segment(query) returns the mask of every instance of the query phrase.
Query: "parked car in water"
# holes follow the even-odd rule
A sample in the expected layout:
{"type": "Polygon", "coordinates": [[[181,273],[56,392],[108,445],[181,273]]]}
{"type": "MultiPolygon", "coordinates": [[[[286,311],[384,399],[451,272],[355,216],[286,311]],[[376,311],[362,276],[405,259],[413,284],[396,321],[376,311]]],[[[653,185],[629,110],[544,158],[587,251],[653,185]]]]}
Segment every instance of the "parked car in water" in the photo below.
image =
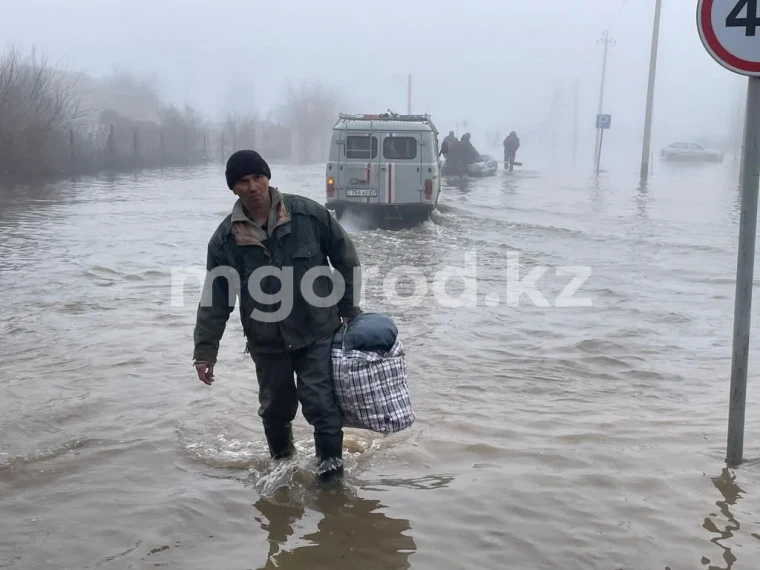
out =
{"type": "Polygon", "coordinates": [[[436,207],[441,189],[438,131],[428,115],[401,115],[389,114],[341,114],[333,129],[329,160],[326,166],[326,207],[335,211],[338,220],[348,211],[355,211],[374,218],[392,218],[415,221],[424,221],[436,207]]]}
{"type": "Polygon", "coordinates": [[[706,148],[699,143],[693,142],[682,142],[674,142],[662,149],[661,154],[661,158],[665,160],[705,161],[710,162],[722,162],[724,158],[723,152],[706,148]]]}

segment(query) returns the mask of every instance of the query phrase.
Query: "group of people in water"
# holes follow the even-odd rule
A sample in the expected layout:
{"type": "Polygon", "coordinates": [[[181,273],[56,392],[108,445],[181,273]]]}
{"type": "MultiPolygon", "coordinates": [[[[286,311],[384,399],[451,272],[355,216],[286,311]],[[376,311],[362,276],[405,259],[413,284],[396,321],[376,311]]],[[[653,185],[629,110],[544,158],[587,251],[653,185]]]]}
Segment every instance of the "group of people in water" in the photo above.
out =
{"type": "MultiPolygon", "coordinates": [[[[454,131],[450,131],[448,135],[443,140],[440,153],[446,160],[446,164],[454,171],[465,171],[469,165],[481,161],[481,154],[476,150],[471,141],[471,135],[469,132],[464,134],[460,141],[455,135],[454,131]]],[[[515,162],[516,154],[520,147],[520,141],[514,130],[503,140],[504,158],[504,168],[509,171],[513,171],[515,162]]]]}

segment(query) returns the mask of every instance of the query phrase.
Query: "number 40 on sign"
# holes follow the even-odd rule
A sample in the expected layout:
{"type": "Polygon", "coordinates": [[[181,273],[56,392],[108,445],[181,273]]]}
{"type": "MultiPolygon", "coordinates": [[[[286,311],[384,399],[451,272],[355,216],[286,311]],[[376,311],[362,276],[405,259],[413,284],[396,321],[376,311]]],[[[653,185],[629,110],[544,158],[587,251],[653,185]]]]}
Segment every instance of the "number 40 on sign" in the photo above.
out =
{"type": "Polygon", "coordinates": [[[698,26],[701,39],[709,54],[720,64],[733,72],[745,75],[756,76],[760,75],[760,11],[758,7],[758,0],[699,0],[697,12],[698,26]]]}
{"type": "Polygon", "coordinates": [[[730,28],[744,28],[745,36],[756,36],[757,27],[760,25],[758,18],[758,0],[740,0],[731,11],[726,19],[726,26],[730,28]],[[742,17],[742,13],[746,14],[742,17]]]}

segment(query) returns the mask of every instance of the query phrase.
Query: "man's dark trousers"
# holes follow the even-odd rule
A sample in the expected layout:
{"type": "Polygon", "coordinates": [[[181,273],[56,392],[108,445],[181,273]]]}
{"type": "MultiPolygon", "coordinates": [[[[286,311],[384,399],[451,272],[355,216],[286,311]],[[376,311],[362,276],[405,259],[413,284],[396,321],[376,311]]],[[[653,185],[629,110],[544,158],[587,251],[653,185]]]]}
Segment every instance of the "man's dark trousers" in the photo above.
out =
{"type": "Polygon", "coordinates": [[[293,453],[292,440],[292,422],[296,417],[299,401],[306,421],[314,428],[316,454],[320,461],[342,458],[342,415],[333,385],[331,351],[334,332],[304,348],[290,352],[268,353],[250,353],[255,364],[259,388],[259,414],[262,418],[265,432],[272,458],[287,457],[293,453]]]}

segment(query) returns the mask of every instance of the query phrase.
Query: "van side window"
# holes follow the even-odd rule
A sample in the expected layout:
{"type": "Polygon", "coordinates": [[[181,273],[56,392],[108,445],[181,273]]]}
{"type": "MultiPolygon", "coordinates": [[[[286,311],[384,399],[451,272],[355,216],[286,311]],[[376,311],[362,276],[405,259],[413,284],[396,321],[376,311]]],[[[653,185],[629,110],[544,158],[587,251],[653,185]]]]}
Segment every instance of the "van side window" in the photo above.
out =
{"type": "Polygon", "coordinates": [[[375,136],[363,135],[351,135],[346,137],[345,154],[346,158],[353,159],[373,159],[377,157],[378,147],[378,141],[375,136]]]}
{"type": "Polygon", "coordinates": [[[404,160],[415,159],[417,156],[417,141],[415,137],[394,136],[384,138],[383,151],[383,158],[391,160],[404,160]]]}

